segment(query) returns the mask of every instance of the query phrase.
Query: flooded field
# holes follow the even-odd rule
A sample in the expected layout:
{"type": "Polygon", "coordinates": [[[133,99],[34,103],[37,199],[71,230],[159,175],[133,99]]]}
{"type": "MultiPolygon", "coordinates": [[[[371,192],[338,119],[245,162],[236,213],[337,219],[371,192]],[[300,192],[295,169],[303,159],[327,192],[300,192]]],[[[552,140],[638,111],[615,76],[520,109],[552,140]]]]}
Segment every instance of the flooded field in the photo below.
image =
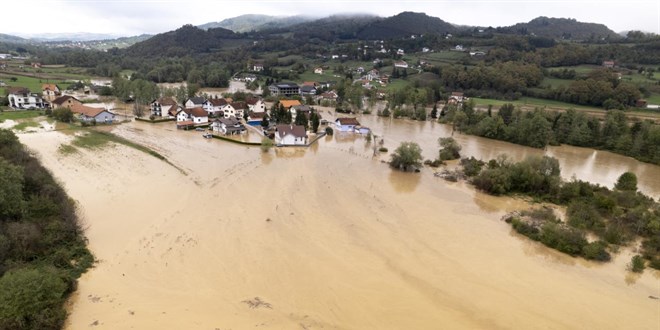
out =
{"type": "MultiPolygon", "coordinates": [[[[557,253],[516,234],[499,218],[508,211],[528,207],[522,200],[486,196],[461,183],[449,183],[434,177],[430,168],[416,174],[393,172],[383,162],[389,155],[373,158],[371,147],[363,138],[345,134],[325,137],[308,149],[284,148],[262,153],[258,147],[245,147],[174,129],[172,125],[134,122],[116,127],[114,133],[153,148],[182,170],[136,150],[118,145],[99,150],[84,150],[65,156],[56,151],[72,137],[56,132],[21,134],[20,140],[34,150],[79,203],[91,249],[100,262],[80,279],[78,291],[72,296],[66,329],[244,329],[248,328],[307,329],[657,329],[660,324],[660,303],[648,296],[660,296],[660,273],[649,270],[633,276],[624,269],[633,252],[625,249],[608,265],[588,262],[557,253]]],[[[547,153],[559,158],[564,177],[572,176],[610,186],[623,171],[632,170],[640,177],[640,189],[655,197],[660,196],[660,169],[611,153],[568,147],[549,148],[545,151],[455,134],[466,155],[487,159],[505,152],[518,159],[530,154],[547,153]]],[[[428,122],[388,121],[370,115],[359,119],[381,137],[392,152],[401,141],[419,141],[426,158],[436,157],[438,137],[451,135],[451,127],[428,122]]]]}

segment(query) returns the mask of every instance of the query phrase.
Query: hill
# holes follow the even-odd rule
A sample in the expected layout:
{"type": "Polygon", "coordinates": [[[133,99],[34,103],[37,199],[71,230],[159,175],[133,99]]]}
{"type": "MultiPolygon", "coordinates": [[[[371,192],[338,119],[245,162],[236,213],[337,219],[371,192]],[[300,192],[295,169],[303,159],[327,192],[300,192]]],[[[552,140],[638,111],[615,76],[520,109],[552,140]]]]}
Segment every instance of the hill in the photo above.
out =
{"type": "Polygon", "coordinates": [[[294,33],[295,38],[317,38],[323,40],[332,42],[338,39],[356,39],[359,32],[371,23],[377,21],[380,17],[364,14],[356,14],[354,15],[335,15],[299,24],[286,28],[287,31],[294,33]]]}
{"type": "Polygon", "coordinates": [[[16,36],[5,34],[0,33],[0,42],[11,43],[25,43],[29,42],[29,40],[16,36]]]}
{"type": "Polygon", "coordinates": [[[189,25],[185,25],[176,30],[156,35],[144,41],[137,43],[125,49],[127,55],[145,57],[178,57],[193,54],[206,53],[214,51],[223,47],[228,40],[237,38],[233,31],[221,28],[214,28],[205,30],[189,25]]]}
{"type": "Polygon", "coordinates": [[[574,19],[562,18],[558,18],[538,17],[527,23],[519,23],[509,27],[497,28],[500,32],[520,34],[534,34],[539,36],[562,39],[584,40],[593,38],[597,39],[606,38],[619,38],[620,36],[603,24],[578,22],[574,19]]]}
{"type": "Polygon", "coordinates": [[[219,22],[212,22],[204,24],[198,26],[199,28],[207,30],[211,28],[222,28],[231,30],[235,32],[241,32],[258,31],[266,29],[283,28],[312,20],[312,18],[304,16],[297,16],[283,17],[252,14],[248,14],[230,18],[229,18],[219,22]]]}
{"type": "Polygon", "coordinates": [[[452,33],[457,30],[454,26],[436,17],[432,17],[423,13],[405,12],[400,13],[400,14],[373,22],[357,33],[358,39],[388,39],[408,37],[412,35],[417,35],[431,33],[436,33],[440,34],[447,33],[452,33]]]}

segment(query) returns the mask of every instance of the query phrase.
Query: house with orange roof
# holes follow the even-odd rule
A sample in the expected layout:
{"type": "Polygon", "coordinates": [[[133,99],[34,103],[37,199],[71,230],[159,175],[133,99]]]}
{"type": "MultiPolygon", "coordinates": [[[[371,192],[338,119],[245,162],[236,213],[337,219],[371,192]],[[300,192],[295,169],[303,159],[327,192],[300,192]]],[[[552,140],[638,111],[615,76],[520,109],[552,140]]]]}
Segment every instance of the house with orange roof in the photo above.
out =
{"type": "Polygon", "coordinates": [[[61,95],[61,92],[59,87],[55,84],[42,84],[42,96],[46,99],[51,100],[61,95]]]}
{"type": "Polygon", "coordinates": [[[285,109],[289,109],[294,106],[302,105],[300,101],[298,100],[280,100],[279,102],[285,109]]]}

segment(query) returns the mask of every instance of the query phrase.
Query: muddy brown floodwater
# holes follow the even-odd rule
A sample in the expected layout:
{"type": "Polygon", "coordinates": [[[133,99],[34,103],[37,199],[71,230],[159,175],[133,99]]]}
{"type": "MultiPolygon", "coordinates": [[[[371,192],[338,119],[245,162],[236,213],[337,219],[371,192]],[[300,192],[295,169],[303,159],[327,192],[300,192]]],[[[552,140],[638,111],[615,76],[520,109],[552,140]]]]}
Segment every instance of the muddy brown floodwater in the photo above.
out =
{"type": "MultiPolygon", "coordinates": [[[[56,131],[20,135],[20,140],[34,150],[79,204],[90,246],[99,263],[82,277],[70,303],[66,329],[245,329],[249,328],[292,329],[657,329],[660,325],[660,303],[648,296],[660,296],[660,275],[651,269],[633,277],[624,269],[633,252],[624,248],[610,264],[588,262],[557,253],[513,233],[508,225],[498,220],[505,212],[528,207],[523,201],[484,195],[463,184],[446,182],[434,177],[430,168],[416,174],[394,172],[374,157],[363,139],[344,134],[322,138],[317,145],[307,149],[286,148],[263,153],[256,147],[244,147],[214,139],[203,139],[200,133],[176,131],[168,124],[153,125],[136,122],[115,127],[114,133],[153,147],[186,173],[141,152],[119,145],[93,151],[85,150],[66,156],[57,153],[58,146],[72,138],[56,131]]],[[[516,159],[532,153],[549,153],[559,158],[565,175],[611,185],[622,170],[634,170],[640,177],[640,185],[647,193],[657,196],[660,189],[658,168],[608,153],[565,147],[536,150],[468,136],[456,135],[466,154],[488,159],[504,151],[516,159]]],[[[426,158],[435,157],[438,137],[450,135],[446,126],[430,123],[384,121],[373,116],[359,119],[385,137],[385,145],[393,151],[401,140],[416,140],[422,145],[426,158]]]]}

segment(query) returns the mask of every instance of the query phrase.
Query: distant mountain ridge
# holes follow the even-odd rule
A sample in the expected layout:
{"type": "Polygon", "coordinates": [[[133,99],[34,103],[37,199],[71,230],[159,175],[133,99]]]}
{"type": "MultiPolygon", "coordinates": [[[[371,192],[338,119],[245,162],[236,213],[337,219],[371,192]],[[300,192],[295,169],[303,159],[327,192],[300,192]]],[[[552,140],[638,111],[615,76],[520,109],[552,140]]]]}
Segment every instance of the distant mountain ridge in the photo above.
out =
{"type": "Polygon", "coordinates": [[[418,35],[430,33],[436,33],[440,34],[449,33],[454,33],[457,29],[451,24],[446,22],[439,18],[429,16],[423,13],[403,12],[399,14],[379,20],[368,25],[356,34],[359,39],[385,39],[409,37],[412,35],[418,35]]]}
{"type": "Polygon", "coordinates": [[[574,19],[564,18],[551,18],[542,16],[534,19],[527,23],[519,23],[512,26],[497,29],[503,32],[526,34],[533,34],[540,36],[561,39],[559,38],[581,40],[592,38],[605,38],[610,37],[619,38],[618,34],[602,24],[580,22],[574,19]]]}
{"type": "Polygon", "coordinates": [[[233,31],[222,28],[213,28],[206,30],[190,25],[185,25],[178,29],[153,36],[146,40],[135,44],[125,49],[127,54],[137,56],[145,56],[149,57],[158,56],[169,56],[174,57],[197,53],[205,53],[216,49],[220,49],[226,43],[227,39],[235,39],[236,35],[233,31]]]}
{"type": "Polygon", "coordinates": [[[207,30],[211,28],[222,28],[234,31],[235,32],[243,32],[258,31],[266,29],[283,28],[297,24],[314,20],[313,18],[305,16],[294,16],[284,17],[264,15],[254,14],[248,14],[226,19],[219,22],[211,22],[196,26],[202,29],[207,30]]]}

